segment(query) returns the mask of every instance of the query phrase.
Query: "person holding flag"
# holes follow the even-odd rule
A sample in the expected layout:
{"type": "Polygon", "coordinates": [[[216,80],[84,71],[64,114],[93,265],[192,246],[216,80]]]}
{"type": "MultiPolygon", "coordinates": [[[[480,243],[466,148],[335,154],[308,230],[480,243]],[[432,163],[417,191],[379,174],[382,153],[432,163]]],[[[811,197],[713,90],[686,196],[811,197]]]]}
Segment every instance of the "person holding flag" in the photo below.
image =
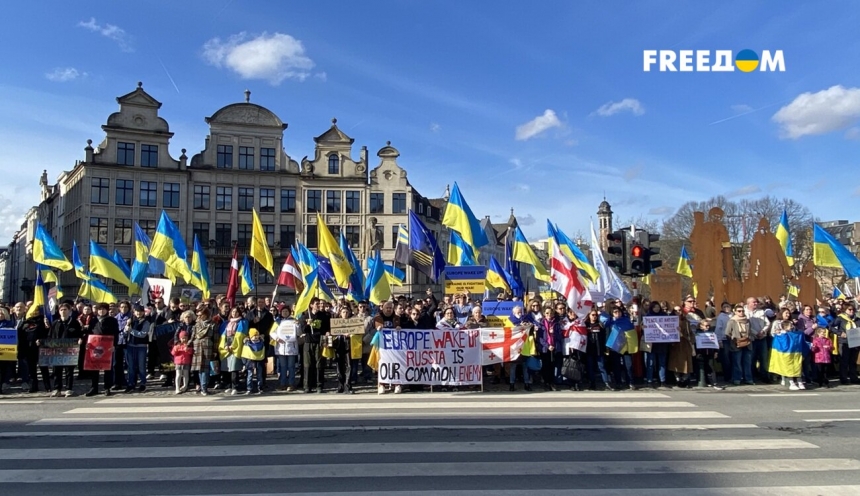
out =
{"type": "MultiPolygon", "coordinates": [[[[78,321],[72,318],[72,309],[70,304],[64,302],[59,305],[59,318],[54,320],[47,334],[44,339],[70,339],[77,340],[79,345],[84,343],[82,330],[78,321]]],[[[53,378],[55,387],[49,395],[53,397],[58,397],[62,395],[65,397],[70,397],[74,395],[73,389],[74,385],[74,366],[55,366],[53,372],[53,378]]],[[[42,338],[37,341],[38,346],[42,346],[42,338]]],[[[49,382],[46,382],[46,387],[50,386],[49,382]]],[[[44,377],[45,367],[42,371],[44,377]]]]}

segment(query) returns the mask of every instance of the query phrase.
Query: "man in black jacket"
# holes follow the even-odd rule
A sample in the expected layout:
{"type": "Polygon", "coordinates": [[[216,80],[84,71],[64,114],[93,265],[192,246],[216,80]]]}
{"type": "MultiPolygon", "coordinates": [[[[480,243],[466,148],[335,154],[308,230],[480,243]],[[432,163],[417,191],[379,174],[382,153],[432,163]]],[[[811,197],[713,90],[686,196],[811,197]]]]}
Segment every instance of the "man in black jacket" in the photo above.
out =
{"type": "MultiPolygon", "coordinates": [[[[62,303],[59,307],[59,317],[53,321],[47,339],[77,339],[79,346],[82,342],[82,330],[79,322],[71,317],[72,313],[71,306],[66,303],[62,303]]],[[[61,395],[68,397],[73,396],[74,376],[74,366],[56,366],[53,371],[55,383],[51,396],[56,397],[61,395]],[[65,392],[62,391],[65,384],[65,392]]],[[[36,342],[40,347],[42,344],[42,337],[36,342]]]]}
{"type": "Polygon", "coordinates": [[[317,393],[322,393],[324,385],[325,360],[322,356],[322,341],[331,329],[331,316],[322,309],[324,302],[314,297],[310,304],[309,315],[303,330],[303,335],[305,340],[303,348],[304,370],[303,378],[305,382],[304,393],[310,393],[312,389],[316,388],[317,393]]]}
{"type": "Polygon", "coordinates": [[[856,311],[853,305],[849,304],[843,304],[843,310],[833,321],[831,325],[831,331],[837,336],[839,349],[839,360],[840,381],[842,385],[853,384],[860,384],[858,377],[857,364],[858,354],[860,348],[850,348],[848,344],[848,331],[860,327],[860,317],[856,317],[856,311]]]}
{"type": "MultiPolygon", "coordinates": [[[[101,303],[96,306],[97,320],[90,332],[84,336],[83,341],[85,347],[89,335],[108,336],[112,336],[115,346],[119,333],[118,321],[113,317],[109,315],[110,307],[107,303],[101,303]]],[[[85,395],[89,397],[98,394],[99,376],[99,370],[89,371],[91,379],[91,388],[85,395]]],[[[104,391],[106,396],[112,396],[111,389],[114,383],[114,379],[112,370],[104,370],[104,391]]]]}

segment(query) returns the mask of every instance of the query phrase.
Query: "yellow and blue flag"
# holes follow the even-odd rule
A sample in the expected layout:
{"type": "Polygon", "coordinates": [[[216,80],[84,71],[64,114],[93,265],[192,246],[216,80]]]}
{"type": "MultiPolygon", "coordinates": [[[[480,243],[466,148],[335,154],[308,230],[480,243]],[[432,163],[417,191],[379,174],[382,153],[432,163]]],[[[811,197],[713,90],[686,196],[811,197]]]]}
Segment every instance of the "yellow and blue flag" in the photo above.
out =
{"type": "Polygon", "coordinates": [[[352,268],[340,246],[331,233],[328,227],[325,223],[321,215],[317,213],[318,253],[327,259],[331,265],[335,281],[338,286],[344,288],[349,287],[349,277],[352,272],[352,268]]]}
{"type": "Polygon", "coordinates": [[[391,290],[383,263],[379,252],[377,251],[374,256],[373,263],[369,265],[370,271],[366,280],[365,295],[366,299],[375,305],[377,305],[389,299],[391,295],[391,290]]]}
{"type": "Polygon", "coordinates": [[[682,247],[676,271],[677,273],[687,277],[693,277],[692,268],[690,264],[690,260],[689,255],[684,244],[682,247]]]}
{"type": "Polygon", "coordinates": [[[88,280],[92,277],[91,275],[84,265],[80,257],[79,251],[76,243],[73,239],[72,256],[72,260],[76,276],[83,280],[88,280]]]}
{"type": "Polygon", "coordinates": [[[354,253],[350,247],[347,239],[343,231],[340,231],[338,240],[340,248],[350,265],[352,272],[349,277],[349,284],[347,288],[347,297],[354,301],[359,301],[363,300],[364,292],[364,274],[362,270],[361,265],[354,253]]]}
{"type": "Polygon", "coordinates": [[[42,225],[41,223],[36,223],[36,230],[33,243],[33,258],[34,262],[63,271],[71,270],[73,266],[66,257],[42,225]]]}
{"type": "Polygon", "coordinates": [[[506,236],[505,243],[505,274],[508,283],[514,296],[522,297],[524,293],[524,285],[521,279],[519,265],[517,262],[512,259],[512,247],[508,236],[506,236]]]}
{"type": "Polygon", "coordinates": [[[832,293],[832,298],[844,300],[847,299],[845,294],[837,287],[839,286],[834,286],[832,293]]]}
{"type": "MultiPolygon", "coordinates": [[[[178,274],[187,282],[192,280],[190,266],[188,259],[187,247],[178,228],[169,217],[163,209],[158,224],[150,249],[150,256],[164,262],[166,266],[171,268],[174,274],[178,274]]],[[[169,271],[165,267],[166,275],[169,271]]]]}
{"type": "Polygon", "coordinates": [[[304,280],[304,287],[302,291],[298,296],[294,311],[297,316],[308,309],[311,300],[317,293],[320,285],[316,259],[313,254],[307,247],[299,242],[294,253],[294,257],[304,280]]]}
{"type": "Polygon", "coordinates": [[[413,267],[424,274],[434,282],[438,282],[444,270],[446,263],[434,235],[410,208],[409,213],[409,222],[407,231],[400,229],[398,236],[398,240],[405,236],[408,242],[408,249],[396,249],[395,254],[395,261],[413,267]]]}
{"type": "Polygon", "coordinates": [[[770,355],[769,368],[770,373],[793,378],[802,376],[802,368],[803,352],[806,345],[803,332],[798,331],[792,331],[773,336],[770,355]]]}
{"type": "Polygon", "coordinates": [[[126,276],[130,278],[131,270],[127,263],[120,253],[115,248],[112,258],[116,264],[123,272],[126,276]]]}
{"type": "Polygon", "coordinates": [[[263,227],[255,209],[251,210],[253,215],[252,222],[252,237],[250,251],[251,257],[255,259],[259,265],[272,275],[274,276],[273,259],[271,252],[268,245],[268,241],[263,227]]]}
{"type": "Polygon", "coordinates": [[[255,286],[253,274],[247,255],[243,256],[243,262],[239,270],[239,279],[243,297],[255,289],[255,286]]]}
{"type": "Polygon", "coordinates": [[[493,288],[503,289],[507,292],[511,292],[511,288],[507,281],[504,270],[496,259],[495,256],[491,255],[486,277],[486,284],[493,288]]]}
{"type": "Polygon", "coordinates": [[[448,248],[447,261],[447,265],[456,266],[469,266],[477,264],[476,258],[472,248],[461,236],[457,231],[450,230],[450,242],[448,248]]]}
{"type": "Polygon", "coordinates": [[[142,287],[149,272],[149,263],[150,257],[149,255],[151,242],[146,234],[136,221],[134,225],[135,231],[135,255],[131,269],[131,281],[142,287]]]}
{"type": "MultiPolygon", "coordinates": [[[[406,275],[403,270],[391,264],[383,263],[383,268],[389,283],[389,285],[401,286],[404,284],[406,275]]],[[[373,271],[373,267],[376,262],[374,257],[367,260],[369,273],[373,271]]]]}
{"type": "Polygon", "coordinates": [[[208,299],[210,296],[210,291],[211,285],[207,260],[198,239],[195,234],[193,242],[193,249],[191,269],[192,271],[192,285],[201,290],[203,294],[203,298],[208,299]]]}
{"type": "Polygon", "coordinates": [[[557,225],[552,225],[548,218],[548,235],[551,242],[558,242],[561,252],[567,256],[583,275],[587,279],[591,282],[595,282],[599,276],[599,272],[582,251],[557,225]]]}
{"type": "Polygon", "coordinates": [[[36,270],[41,273],[44,283],[51,283],[49,282],[57,283],[57,278],[56,274],[52,271],[50,267],[42,265],[43,264],[35,263],[36,270]]]}
{"type": "Polygon", "coordinates": [[[47,305],[47,298],[46,289],[42,277],[41,272],[37,271],[35,284],[33,301],[25,317],[28,318],[36,317],[38,314],[38,310],[41,309],[44,317],[51,321],[52,317],[50,310],[47,305]]]}
{"type": "Polygon", "coordinates": [[[842,268],[849,278],[860,277],[860,261],[843,245],[839,242],[828,232],[817,224],[814,224],[813,235],[813,261],[816,266],[823,267],[842,268]]]}
{"type": "Polygon", "coordinates": [[[83,281],[79,293],[79,297],[86,298],[97,303],[114,303],[118,300],[115,296],[105,284],[96,278],[92,278],[83,281]]]}
{"type": "Polygon", "coordinates": [[[799,295],[800,289],[796,284],[790,283],[788,286],[788,291],[789,295],[796,297],[800,296],[799,295]]]}
{"type": "MultiPolygon", "coordinates": [[[[488,244],[489,242],[484,231],[481,227],[479,222],[466,202],[461,193],[457,183],[455,182],[447,204],[442,222],[443,225],[460,233],[463,240],[476,252],[479,248],[488,244]]],[[[413,233],[412,228],[409,233],[413,233]]]]}
{"type": "Polygon", "coordinates": [[[512,250],[512,259],[515,261],[525,263],[532,266],[535,277],[540,280],[550,282],[550,276],[545,265],[536,255],[534,251],[519,227],[515,225],[514,232],[512,250]]]}
{"type": "Polygon", "coordinates": [[[775,236],[778,240],[786,257],[789,266],[794,266],[793,247],[788,222],[787,211],[784,209],[776,229],[775,236]]]}
{"type": "Polygon", "coordinates": [[[409,257],[409,238],[408,229],[405,224],[399,224],[398,230],[397,241],[395,247],[395,254],[394,259],[407,265],[409,257]]]}
{"type": "Polygon", "coordinates": [[[137,287],[130,279],[130,275],[127,275],[106,250],[100,246],[94,241],[90,239],[90,250],[89,263],[90,273],[104,276],[112,279],[117,282],[126,286],[132,291],[137,287]]]}

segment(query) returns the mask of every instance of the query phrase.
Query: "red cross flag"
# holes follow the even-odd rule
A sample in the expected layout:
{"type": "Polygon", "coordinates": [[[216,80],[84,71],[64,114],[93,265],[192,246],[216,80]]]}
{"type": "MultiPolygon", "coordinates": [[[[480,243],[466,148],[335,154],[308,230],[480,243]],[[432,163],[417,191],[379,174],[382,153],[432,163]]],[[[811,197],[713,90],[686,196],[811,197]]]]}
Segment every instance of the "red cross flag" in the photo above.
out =
{"type": "Polygon", "coordinates": [[[485,328],[481,330],[482,348],[482,365],[487,365],[515,361],[519,356],[527,334],[525,329],[521,328],[485,328]]]}
{"type": "Polygon", "coordinates": [[[550,270],[551,280],[550,285],[551,289],[563,295],[567,303],[569,308],[573,308],[581,318],[591,310],[591,295],[587,290],[578,270],[567,257],[559,248],[557,243],[552,243],[551,272],[550,270]]]}

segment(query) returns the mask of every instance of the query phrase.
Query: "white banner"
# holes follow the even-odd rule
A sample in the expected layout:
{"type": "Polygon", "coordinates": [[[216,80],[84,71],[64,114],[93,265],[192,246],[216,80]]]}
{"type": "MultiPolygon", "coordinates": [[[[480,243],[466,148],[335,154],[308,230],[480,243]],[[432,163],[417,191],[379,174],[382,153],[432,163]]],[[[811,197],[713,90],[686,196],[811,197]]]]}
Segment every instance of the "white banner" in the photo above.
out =
{"type": "Polygon", "coordinates": [[[516,360],[520,355],[526,335],[526,331],[522,328],[509,328],[485,328],[481,329],[482,353],[482,364],[486,365],[509,362],[516,360]]]}
{"type": "Polygon", "coordinates": [[[847,337],[849,348],[853,348],[860,347],[860,328],[856,328],[847,330],[847,337]]]}
{"type": "Polygon", "coordinates": [[[696,349],[719,349],[719,343],[715,332],[701,332],[695,334],[696,340],[696,349]]]}
{"type": "Polygon", "coordinates": [[[145,306],[152,302],[160,297],[167,306],[169,302],[173,285],[169,279],[153,278],[146,278],[142,290],[141,305],[145,306]]]}
{"type": "Polygon", "coordinates": [[[482,351],[480,330],[380,330],[379,335],[379,362],[378,381],[382,384],[406,385],[413,384],[452,386],[477,385],[482,384],[482,351]]]}
{"type": "Polygon", "coordinates": [[[649,343],[671,343],[680,341],[680,337],[679,316],[646,316],[642,318],[642,327],[644,340],[649,343]]]}

